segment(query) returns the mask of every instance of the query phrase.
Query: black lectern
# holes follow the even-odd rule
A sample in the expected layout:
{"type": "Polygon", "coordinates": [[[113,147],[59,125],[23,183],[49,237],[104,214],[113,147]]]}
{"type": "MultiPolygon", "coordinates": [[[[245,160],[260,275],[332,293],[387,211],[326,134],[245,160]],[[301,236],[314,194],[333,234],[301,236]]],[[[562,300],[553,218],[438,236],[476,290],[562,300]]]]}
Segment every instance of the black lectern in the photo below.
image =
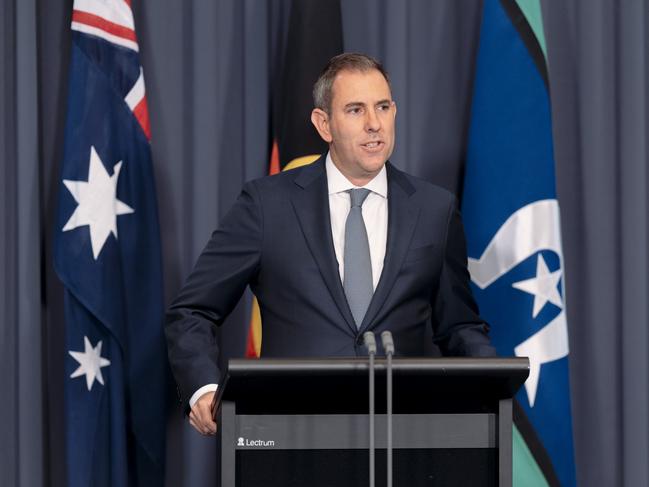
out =
{"type": "MultiPolygon", "coordinates": [[[[221,470],[221,487],[336,487],[368,485],[368,363],[363,358],[335,359],[292,359],[230,360],[227,375],[215,399],[222,441],[221,470]]],[[[526,358],[437,358],[433,359],[395,358],[393,362],[393,413],[394,483],[396,487],[434,486],[439,487],[512,487],[512,397],[528,375],[529,363],[526,358]]],[[[385,486],[386,410],[385,361],[377,358],[376,381],[376,486],[385,486]]]]}

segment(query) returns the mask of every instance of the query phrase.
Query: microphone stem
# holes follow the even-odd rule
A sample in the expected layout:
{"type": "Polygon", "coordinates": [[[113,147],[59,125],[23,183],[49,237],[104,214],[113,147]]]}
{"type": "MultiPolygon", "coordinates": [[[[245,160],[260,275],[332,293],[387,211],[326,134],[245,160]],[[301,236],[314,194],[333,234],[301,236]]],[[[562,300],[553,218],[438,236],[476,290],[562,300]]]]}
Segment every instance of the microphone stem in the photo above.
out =
{"type": "Polygon", "coordinates": [[[387,354],[387,409],[386,413],[387,417],[387,487],[392,487],[393,483],[393,456],[392,433],[392,354],[391,352],[387,354]]]}
{"type": "Polygon", "coordinates": [[[375,487],[375,365],[374,361],[375,357],[375,353],[370,353],[369,356],[369,440],[370,444],[369,453],[369,481],[370,487],[375,487]]]}

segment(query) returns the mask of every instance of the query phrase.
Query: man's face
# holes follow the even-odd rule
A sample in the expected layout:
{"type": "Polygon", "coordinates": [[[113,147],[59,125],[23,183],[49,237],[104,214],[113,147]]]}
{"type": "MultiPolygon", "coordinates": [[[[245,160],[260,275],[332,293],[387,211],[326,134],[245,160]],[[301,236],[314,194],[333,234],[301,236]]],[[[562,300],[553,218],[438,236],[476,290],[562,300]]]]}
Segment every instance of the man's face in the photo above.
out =
{"type": "Polygon", "coordinates": [[[363,185],[376,176],[392,153],[394,144],[396,105],[392,100],[389,85],[381,73],[375,69],[367,72],[353,71],[342,71],[336,77],[333,84],[330,115],[316,108],[312,115],[312,120],[324,140],[329,143],[332,160],[338,168],[349,180],[358,185],[363,185]]]}

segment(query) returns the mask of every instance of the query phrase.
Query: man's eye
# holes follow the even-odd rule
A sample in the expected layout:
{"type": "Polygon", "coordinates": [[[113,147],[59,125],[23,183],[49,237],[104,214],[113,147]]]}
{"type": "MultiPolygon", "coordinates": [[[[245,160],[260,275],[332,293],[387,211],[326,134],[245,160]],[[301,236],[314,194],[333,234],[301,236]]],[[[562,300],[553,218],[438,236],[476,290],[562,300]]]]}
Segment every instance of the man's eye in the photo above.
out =
{"type": "Polygon", "coordinates": [[[359,107],[356,107],[348,109],[348,113],[354,114],[358,114],[361,113],[361,108],[359,107]]]}
{"type": "Polygon", "coordinates": [[[390,104],[382,104],[384,105],[379,105],[379,110],[384,111],[386,111],[390,109],[390,104]]]}

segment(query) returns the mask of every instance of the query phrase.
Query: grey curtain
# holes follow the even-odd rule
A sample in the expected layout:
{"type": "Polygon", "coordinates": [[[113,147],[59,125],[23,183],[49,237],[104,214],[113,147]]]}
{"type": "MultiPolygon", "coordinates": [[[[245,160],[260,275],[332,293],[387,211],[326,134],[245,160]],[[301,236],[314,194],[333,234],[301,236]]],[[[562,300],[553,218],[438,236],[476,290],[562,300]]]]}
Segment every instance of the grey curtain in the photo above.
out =
{"type": "MultiPolygon", "coordinates": [[[[586,486],[649,486],[649,376],[648,179],[647,175],[649,16],[644,0],[548,0],[543,3],[548,44],[559,199],[562,209],[571,356],[572,403],[579,485],[586,486]]],[[[0,233],[0,357],[3,399],[0,403],[0,472],[8,486],[65,486],[62,400],[64,359],[61,289],[51,266],[51,248],[67,85],[71,0],[0,0],[2,71],[0,78],[0,233]]],[[[281,64],[290,0],[236,0],[161,2],[133,1],[145,74],[153,137],[152,144],[161,219],[166,301],[172,299],[218,220],[236,196],[242,183],[267,172],[269,145],[269,106],[276,68],[281,64]]],[[[393,160],[398,166],[459,193],[481,7],[477,0],[342,0],[345,49],[368,52],[382,59],[391,73],[398,110],[397,144],[393,160]]],[[[183,420],[170,382],[168,427],[167,486],[216,485],[217,440],[199,437],[183,420]]],[[[220,332],[228,357],[243,354],[249,297],[245,297],[220,332]]]]}
{"type": "Polygon", "coordinates": [[[608,1],[597,0],[585,2],[547,2],[548,38],[559,200],[562,207],[568,320],[571,343],[571,378],[574,430],[577,455],[578,477],[581,485],[630,486],[649,485],[649,265],[648,214],[649,66],[649,9],[647,2],[638,0],[608,1]]]}
{"type": "MultiPolygon", "coordinates": [[[[219,220],[238,194],[243,182],[267,173],[271,60],[272,46],[270,28],[275,9],[267,2],[227,0],[215,2],[169,2],[165,5],[140,2],[135,12],[142,52],[153,133],[152,146],[159,200],[165,281],[165,294],[168,301],[173,298],[219,220]]],[[[183,419],[175,397],[171,398],[168,434],[167,485],[218,485],[215,465],[218,453],[216,439],[198,436],[183,419]]],[[[248,299],[244,299],[221,329],[221,341],[228,357],[243,355],[248,299]]]]}
{"type": "Polygon", "coordinates": [[[39,138],[36,11],[36,2],[32,0],[0,3],[0,50],[2,70],[0,76],[0,210],[0,361],[0,462],[1,482],[11,485],[41,485],[44,480],[42,466],[46,459],[46,453],[42,447],[44,426],[43,349],[42,333],[41,256],[41,190],[39,138]]]}

